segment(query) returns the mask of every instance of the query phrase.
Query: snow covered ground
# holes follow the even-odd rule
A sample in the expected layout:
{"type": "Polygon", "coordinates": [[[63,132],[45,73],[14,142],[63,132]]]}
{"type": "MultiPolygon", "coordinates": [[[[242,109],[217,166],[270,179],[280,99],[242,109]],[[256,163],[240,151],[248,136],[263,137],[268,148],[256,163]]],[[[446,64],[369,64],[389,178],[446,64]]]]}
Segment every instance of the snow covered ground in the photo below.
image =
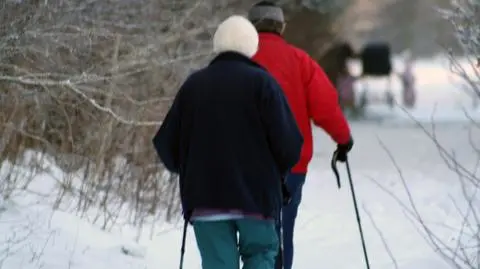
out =
{"type": "MultiPolygon", "coordinates": [[[[350,161],[372,268],[431,269],[450,268],[426,242],[417,224],[394,197],[410,206],[404,186],[394,165],[387,152],[392,154],[407,184],[418,210],[425,219],[425,223],[442,239],[453,244],[461,225],[462,219],[457,207],[464,208],[464,200],[457,175],[446,167],[435,145],[409,116],[415,117],[429,131],[432,127],[429,123],[433,112],[437,138],[448,151],[454,150],[457,158],[466,168],[474,169],[478,158],[468,139],[471,126],[459,104],[469,105],[469,100],[453,88],[447,72],[438,64],[420,63],[417,69],[419,80],[419,107],[407,114],[399,108],[391,111],[381,106],[372,107],[369,113],[385,119],[380,124],[377,120],[351,123],[356,144],[351,156],[350,161]]],[[[60,211],[52,211],[50,197],[54,183],[50,173],[36,175],[30,192],[21,192],[8,201],[0,201],[0,269],[63,269],[146,268],[150,269],[178,268],[181,239],[181,223],[175,226],[159,223],[152,240],[146,235],[136,244],[133,239],[136,231],[128,227],[119,227],[110,232],[105,232],[72,214],[60,211]]],[[[339,164],[344,188],[338,190],[329,163],[334,145],[322,131],[316,130],[316,148],[306,183],[296,231],[296,252],[294,269],[350,269],[365,268],[357,225],[344,166],[339,164]]],[[[199,255],[190,229],[184,269],[200,269],[199,255]]],[[[480,147],[480,129],[470,137],[480,147]]],[[[467,111],[474,119],[480,119],[480,111],[467,111]]],[[[58,169],[51,168],[56,177],[62,176],[58,169]]]]}

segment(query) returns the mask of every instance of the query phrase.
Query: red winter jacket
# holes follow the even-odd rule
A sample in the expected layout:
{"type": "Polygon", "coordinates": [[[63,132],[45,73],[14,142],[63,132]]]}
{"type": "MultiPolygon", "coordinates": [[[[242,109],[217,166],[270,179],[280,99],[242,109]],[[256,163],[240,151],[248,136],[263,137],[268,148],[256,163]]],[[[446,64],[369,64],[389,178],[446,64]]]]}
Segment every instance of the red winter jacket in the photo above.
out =
{"type": "Polygon", "coordinates": [[[336,90],[329,80],[321,67],[304,51],[289,44],[279,35],[272,33],[260,33],[259,50],[253,59],[269,71],[278,82],[282,88],[286,96],[303,136],[304,140],[300,160],[293,168],[291,172],[296,173],[306,173],[308,169],[308,165],[313,155],[313,143],[311,121],[316,125],[324,129],[337,144],[347,143],[350,138],[350,129],[338,103],[338,95],[336,90]]]}

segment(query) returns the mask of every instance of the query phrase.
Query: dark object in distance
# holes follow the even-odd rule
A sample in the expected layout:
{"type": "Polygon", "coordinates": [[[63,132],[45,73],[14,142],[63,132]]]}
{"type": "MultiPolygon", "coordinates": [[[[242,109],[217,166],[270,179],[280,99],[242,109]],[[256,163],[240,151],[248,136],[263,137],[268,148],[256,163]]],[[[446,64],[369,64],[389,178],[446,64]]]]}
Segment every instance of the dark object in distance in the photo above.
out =
{"type": "Polygon", "coordinates": [[[363,76],[389,76],[392,71],[391,52],[390,47],[388,43],[379,42],[377,43],[370,43],[366,45],[361,52],[360,56],[362,63],[363,76]]]}

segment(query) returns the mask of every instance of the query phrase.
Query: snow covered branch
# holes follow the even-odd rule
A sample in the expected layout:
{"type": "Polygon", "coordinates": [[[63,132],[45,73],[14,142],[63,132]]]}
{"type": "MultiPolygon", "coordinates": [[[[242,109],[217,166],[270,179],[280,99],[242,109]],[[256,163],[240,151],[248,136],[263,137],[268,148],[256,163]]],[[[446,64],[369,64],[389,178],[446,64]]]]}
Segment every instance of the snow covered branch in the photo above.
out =
{"type": "Polygon", "coordinates": [[[479,19],[480,15],[480,2],[475,0],[451,0],[451,8],[447,10],[439,10],[444,18],[449,21],[454,28],[457,40],[463,50],[463,56],[467,61],[467,66],[461,64],[460,57],[449,52],[449,56],[452,72],[456,74],[465,82],[467,86],[465,89],[474,99],[474,105],[478,105],[478,99],[480,99],[480,70],[478,69],[480,66],[480,23],[479,19]]]}
{"type": "Polygon", "coordinates": [[[470,269],[479,268],[480,262],[480,210],[478,206],[480,189],[480,146],[477,139],[480,134],[480,124],[471,118],[468,124],[468,136],[460,139],[465,139],[470,145],[476,157],[473,167],[468,166],[464,160],[459,160],[454,149],[446,148],[437,136],[435,123],[433,121],[430,130],[421,123],[412,118],[423,132],[434,144],[448,169],[454,173],[461,192],[460,199],[450,196],[450,205],[454,210],[454,223],[432,223],[418,207],[418,203],[413,194],[400,166],[385,144],[380,143],[395,167],[401,182],[402,188],[406,195],[406,201],[402,199],[379,183],[375,182],[377,186],[390,195],[403,209],[405,214],[417,228],[427,242],[437,254],[455,269],[470,269]]]}
{"type": "Polygon", "coordinates": [[[41,173],[49,173],[55,180],[55,188],[49,193],[56,209],[72,210],[107,229],[120,223],[140,227],[163,220],[174,220],[179,214],[177,182],[165,172],[152,147],[151,140],[169,107],[179,86],[191,70],[204,65],[211,55],[211,37],[218,22],[231,13],[243,13],[253,1],[226,0],[216,1],[130,0],[88,0],[84,1],[58,0],[41,1],[35,0],[5,1],[0,7],[0,167],[4,167],[0,183],[0,197],[7,199],[19,191],[30,191],[30,179],[41,173]],[[26,162],[26,154],[36,157],[26,162]],[[22,172],[11,167],[22,167],[22,172]]]}

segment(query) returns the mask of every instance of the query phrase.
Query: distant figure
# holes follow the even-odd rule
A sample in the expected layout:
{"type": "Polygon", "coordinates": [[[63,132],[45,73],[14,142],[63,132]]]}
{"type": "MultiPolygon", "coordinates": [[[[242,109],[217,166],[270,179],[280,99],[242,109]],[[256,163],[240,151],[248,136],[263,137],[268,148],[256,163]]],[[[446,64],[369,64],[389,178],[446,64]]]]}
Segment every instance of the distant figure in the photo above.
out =
{"type": "Polygon", "coordinates": [[[349,111],[355,115],[357,110],[356,103],[356,96],[354,86],[355,82],[357,81],[357,77],[351,75],[347,66],[345,69],[340,72],[337,77],[336,86],[339,93],[340,103],[344,112],[349,111]]]}
{"type": "Polygon", "coordinates": [[[405,67],[403,72],[399,74],[400,79],[402,84],[402,93],[403,103],[405,107],[409,108],[413,108],[415,104],[416,100],[415,77],[413,71],[413,60],[411,56],[407,54],[405,62],[405,67]]]}
{"type": "Polygon", "coordinates": [[[350,59],[355,58],[358,56],[352,47],[348,42],[336,42],[324,53],[321,59],[318,59],[318,62],[327,75],[331,82],[336,83],[341,73],[347,69],[348,61],[350,59]]]}

